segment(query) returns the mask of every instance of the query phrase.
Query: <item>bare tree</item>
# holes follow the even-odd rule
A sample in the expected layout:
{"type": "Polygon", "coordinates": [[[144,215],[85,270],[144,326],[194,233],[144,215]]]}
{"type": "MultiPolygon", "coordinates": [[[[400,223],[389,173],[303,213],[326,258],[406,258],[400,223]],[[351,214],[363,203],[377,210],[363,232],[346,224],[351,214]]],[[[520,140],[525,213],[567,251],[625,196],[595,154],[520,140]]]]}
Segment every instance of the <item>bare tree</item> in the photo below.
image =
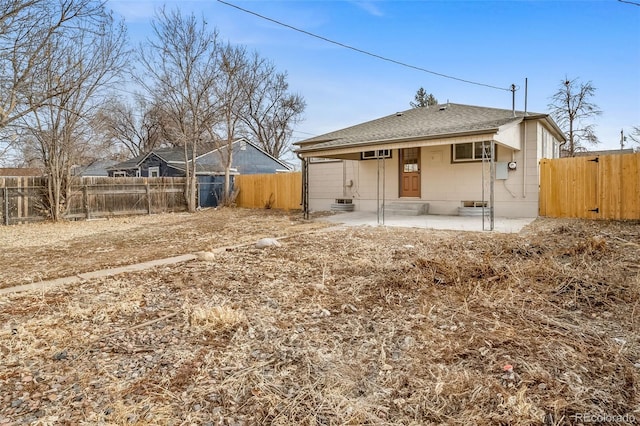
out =
{"type": "Polygon", "coordinates": [[[628,136],[634,143],[638,145],[636,148],[636,151],[640,150],[640,126],[633,126],[631,132],[628,136]]]}
{"type": "Polygon", "coordinates": [[[173,143],[184,147],[184,156],[187,181],[185,188],[185,195],[189,211],[196,211],[196,159],[198,147],[208,135],[208,129],[215,127],[216,117],[215,106],[212,102],[217,75],[217,65],[219,45],[217,31],[209,31],[204,20],[199,20],[193,15],[183,17],[178,10],[170,11],[161,8],[153,23],[153,37],[140,47],[140,58],[147,74],[137,79],[153,98],[162,100],[167,136],[173,143]]]}
{"type": "Polygon", "coordinates": [[[262,58],[255,52],[250,62],[247,76],[242,86],[248,103],[242,117],[244,123],[249,131],[250,137],[266,152],[276,158],[280,158],[289,148],[294,125],[301,121],[304,110],[306,106],[304,99],[301,95],[290,93],[286,73],[278,73],[272,63],[262,58]]]}
{"type": "MultiPolygon", "coordinates": [[[[68,87],[61,81],[45,86],[39,83],[41,70],[51,65],[55,55],[51,50],[54,39],[74,28],[78,22],[90,20],[101,13],[102,7],[101,3],[93,0],[0,0],[0,81],[0,130],[4,130],[11,124],[31,113],[46,104],[53,98],[67,91],[68,87]]],[[[0,144],[0,160],[13,148],[19,139],[14,137],[4,138],[0,144]]]]}
{"type": "Polygon", "coordinates": [[[230,174],[233,162],[233,144],[240,129],[241,122],[247,102],[246,93],[241,89],[249,77],[247,70],[247,57],[245,49],[228,44],[220,50],[219,65],[219,73],[214,92],[215,97],[211,102],[216,105],[215,111],[219,119],[214,123],[215,127],[210,133],[212,140],[217,142],[218,150],[225,173],[223,200],[225,204],[229,202],[231,189],[230,174]]]}
{"type": "Polygon", "coordinates": [[[92,9],[92,15],[78,20],[70,27],[50,38],[47,46],[49,58],[34,68],[31,87],[34,94],[26,99],[30,113],[22,117],[24,131],[35,146],[48,177],[48,195],[51,218],[58,221],[64,213],[65,203],[69,196],[71,166],[86,156],[92,147],[92,130],[89,124],[110,83],[115,81],[127,64],[126,33],[122,24],[116,24],[104,8],[92,9]],[[52,93],[58,91],[55,96],[50,96],[46,103],[42,104],[38,93],[52,93]]]}
{"type": "Polygon", "coordinates": [[[117,98],[110,98],[100,109],[93,122],[94,127],[104,138],[125,149],[128,157],[135,157],[149,152],[163,143],[163,131],[162,118],[163,112],[158,105],[151,105],[143,96],[137,96],[135,100],[135,108],[117,98]]]}
{"type": "Polygon", "coordinates": [[[584,121],[602,114],[597,105],[591,102],[596,90],[590,81],[586,83],[582,83],[575,79],[571,80],[565,79],[561,84],[558,90],[552,97],[549,106],[553,118],[564,132],[567,139],[566,145],[563,149],[566,156],[574,157],[576,152],[586,150],[584,143],[596,144],[600,142],[594,132],[595,125],[588,124],[584,121]]]}

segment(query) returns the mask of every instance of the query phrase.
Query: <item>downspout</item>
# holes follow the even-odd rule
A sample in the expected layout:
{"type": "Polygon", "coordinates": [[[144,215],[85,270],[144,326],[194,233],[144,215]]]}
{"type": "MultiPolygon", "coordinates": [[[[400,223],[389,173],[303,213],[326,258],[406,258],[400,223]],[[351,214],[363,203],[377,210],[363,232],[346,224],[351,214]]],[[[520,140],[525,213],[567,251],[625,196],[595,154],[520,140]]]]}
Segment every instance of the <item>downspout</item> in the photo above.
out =
{"type": "Polygon", "coordinates": [[[302,203],[303,217],[305,220],[309,220],[308,197],[309,199],[308,190],[308,159],[304,158],[298,153],[295,155],[301,160],[302,164],[302,203]]]}
{"type": "Polygon", "coordinates": [[[526,120],[527,110],[528,85],[528,80],[529,79],[525,78],[524,114],[523,121],[524,125],[523,152],[523,180],[522,197],[526,199],[526,191],[527,177],[526,179],[527,171],[527,148],[528,150],[527,141],[527,124],[526,120]]]}
{"type": "Polygon", "coordinates": [[[523,120],[524,126],[523,149],[523,180],[522,197],[526,199],[526,185],[527,181],[526,176],[527,172],[526,168],[527,162],[527,124],[526,120],[523,120]]]}
{"type": "Polygon", "coordinates": [[[346,178],[347,171],[346,168],[346,161],[344,160],[342,160],[343,170],[343,178],[342,182],[343,192],[343,198],[346,198],[347,196],[346,191],[347,193],[346,178]]]}

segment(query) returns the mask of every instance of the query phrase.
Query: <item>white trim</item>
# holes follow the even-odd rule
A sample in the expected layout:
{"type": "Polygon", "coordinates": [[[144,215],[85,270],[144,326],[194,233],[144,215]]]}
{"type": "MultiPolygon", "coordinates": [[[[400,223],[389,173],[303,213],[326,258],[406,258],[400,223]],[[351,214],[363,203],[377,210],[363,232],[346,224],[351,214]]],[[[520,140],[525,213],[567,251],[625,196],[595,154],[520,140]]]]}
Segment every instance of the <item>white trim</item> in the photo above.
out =
{"type": "Polygon", "coordinates": [[[114,171],[113,173],[113,177],[127,177],[127,175],[126,171],[114,171]]]}
{"type": "Polygon", "coordinates": [[[148,170],[148,177],[160,177],[160,168],[159,166],[155,166],[153,167],[149,167],[148,170]],[[156,173],[156,176],[153,176],[154,173],[156,173]]]}
{"type": "Polygon", "coordinates": [[[320,157],[308,157],[310,163],[323,163],[336,162],[340,162],[344,160],[340,159],[330,158],[320,157]]]}

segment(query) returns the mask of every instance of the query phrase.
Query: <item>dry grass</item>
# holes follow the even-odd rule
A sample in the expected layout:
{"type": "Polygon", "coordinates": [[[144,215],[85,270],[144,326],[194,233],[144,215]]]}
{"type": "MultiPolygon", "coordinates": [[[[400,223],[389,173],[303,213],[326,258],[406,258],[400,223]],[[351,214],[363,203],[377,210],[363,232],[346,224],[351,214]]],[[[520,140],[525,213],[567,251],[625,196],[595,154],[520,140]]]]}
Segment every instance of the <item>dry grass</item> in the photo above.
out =
{"type": "Polygon", "coordinates": [[[210,251],[214,248],[254,241],[259,238],[287,235],[319,228],[327,225],[301,220],[301,213],[239,209],[205,209],[192,214],[182,213],[145,216],[120,217],[107,220],[49,223],[0,227],[0,288],[3,288],[152,260],[189,253],[210,251]]]}
{"type": "Polygon", "coordinates": [[[379,228],[358,228],[285,239],[283,246],[260,250],[247,247],[216,254],[215,261],[199,261],[47,291],[0,298],[1,397],[0,422],[44,424],[415,424],[485,425],[574,424],[579,414],[640,416],[640,229],[637,224],[540,220],[520,235],[507,235],[379,228]]]}

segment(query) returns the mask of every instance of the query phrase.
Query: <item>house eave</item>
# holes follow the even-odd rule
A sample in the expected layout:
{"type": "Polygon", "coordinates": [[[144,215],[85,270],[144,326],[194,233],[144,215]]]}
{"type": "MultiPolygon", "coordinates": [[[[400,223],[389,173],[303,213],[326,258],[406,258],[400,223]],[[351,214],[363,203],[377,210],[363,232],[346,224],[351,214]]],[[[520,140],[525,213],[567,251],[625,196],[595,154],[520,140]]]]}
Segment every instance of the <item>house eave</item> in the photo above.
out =
{"type": "Polygon", "coordinates": [[[525,116],[523,119],[527,121],[530,120],[539,120],[547,124],[548,129],[558,141],[562,142],[566,142],[566,137],[564,133],[551,117],[549,114],[536,114],[538,115],[525,116]]]}
{"type": "Polygon", "coordinates": [[[344,154],[357,153],[369,150],[372,146],[376,148],[384,147],[388,149],[393,149],[417,146],[424,142],[430,142],[423,145],[445,145],[455,143],[461,143],[493,139],[500,127],[486,129],[453,133],[418,136],[412,137],[365,141],[329,147],[302,147],[295,151],[303,157],[310,157],[333,154],[344,154]]]}

